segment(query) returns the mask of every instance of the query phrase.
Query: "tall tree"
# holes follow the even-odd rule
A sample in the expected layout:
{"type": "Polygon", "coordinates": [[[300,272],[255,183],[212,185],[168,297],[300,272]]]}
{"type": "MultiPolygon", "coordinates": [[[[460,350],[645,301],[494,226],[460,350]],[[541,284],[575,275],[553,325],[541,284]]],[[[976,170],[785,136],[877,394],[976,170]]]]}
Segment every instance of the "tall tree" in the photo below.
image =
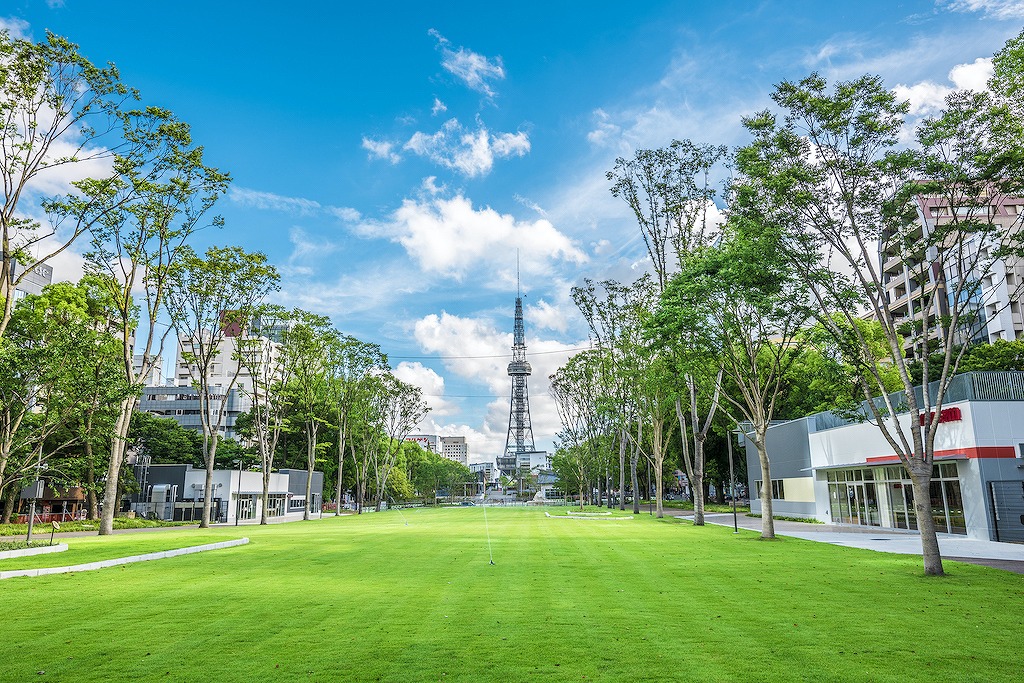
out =
{"type": "Polygon", "coordinates": [[[155,150],[130,131],[148,113],[131,111],[139,93],[123,84],[115,66],[97,67],[80,54],[78,46],[50,32],[40,44],[11,36],[7,30],[0,31],[0,178],[4,191],[0,219],[0,338],[11,320],[14,302],[13,292],[34,265],[45,263],[68,248],[74,241],[115,208],[134,198],[133,188],[124,188],[118,180],[126,168],[144,165],[155,150]],[[24,209],[25,203],[48,192],[67,192],[66,196],[41,200],[42,212],[24,209]],[[77,177],[68,189],[56,175],[77,177]],[[96,169],[102,169],[96,178],[83,177],[96,169]],[[46,214],[45,224],[32,216],[46,214]],[[81,211],[82,204],[90,205],[94,210],[81,211]],[[22,266],[16,273],[15,260],[22,266]]]}
{"type": "Polygon", "coordinates": [[[226,415],[228,401],[245,366],[242,361],[238,341],[253,323],[260,306],[269,294],[279,289],[279,276],[261,252],[247,253],[238,247],[210,247],[202,258],[186,245],[173,265],[165,293],[167,310],[178,337],[181,358],[198,393],[200,419],[204,440],[205,482],[201,528],[208,528],[211,519],[212,489],[217,448],[226,415]]]}
{"type": "MultiPolygon", "coordinates": [[[[121,360],[125,382],[139,388],[161,358],[171,326],[159,331],[165,311],[166,290],[174,268],[190,235],[207,225],[203,219],[227,186],[230,176],[204,164],[202,147],[193,146],[189,127],[164,109],[148,108],[124,134],[147,151],[147,162],[139,164],[116,154],[113,163],[119,174],[107,183],[81,186],[82,199],[65,203],[61,210],[90,224],[91,249],[87,254],[87,269],[100,277],[112,302],[122,355],[121,360]],[[132,357],[140,350],[141,364],[135,365],[132,357]]],[[[131,415],[138,401],[138,393],[120,401],[120,412],[112,433],[99,533],[112,534],[114,516],[119,507],[118,484],[124,458],[131,415]]],[[[221,226],[223,220],[214,216],[208,225],[221,226]]]]}
{"type": "Polygon", "coordinates": [[[821,312],[819,320],[857,371],[868,412],[912,479],[926,575],[943,574],[929,492],[938,422],[928,417],[939,413],[962,352],[961,342],[979,331],[978,300],[988,304],[982,286],[1004,259],[1022,257],[1018,224],[1006,225],[993,210],[1008,196],[1022,196],[1022,155],[1015,145],[1021,127],[1005,106],[994,106],[988,93],[957,92],[947,98],[945,112],[920,124],[913,149],[900,149],[899,142],[907,106],[885,89],[879,77],[867,76],[829,88],[816,73],[800,81],[779,84],[772,97],[783,110],[782,122],[766,111],[744,121],[755,140],[738,153],[738,204],[743,212],[784,228],[783,250],[803,274],[821,312]],[[907,322],[897,317],[889,306],[885,264],[876,261],[879,242],[886,262],[898,263],[923,290],[907,322]],[[912,335],[926,377],[930,376],[928,346],[938,346],[941,371],[933,389],[918,396],[901,332],[912,335]],[[865,307],[879,322],[887,344],[887,357],[879,361],[856,319],[865,307]],[[894,404],[887,393],[885,366],[895,367],[906,396],[906,410],[894,404]],[[926,430],[918,429],[917,415],[925,415],[926,430]],[[940,222],[931,217],[944,211],[949,218],[940,222]]]}
{"type": "Polygon", "coordinates": [[[305,436],[307,476],[303,519],[310,520],[311,506],[311,485],[316,462],[320,428],[325,422],[323,411],[328,400],[329,369],[324,353],[335,333],[326,317],[303,311],[295,311],[291,328],[283,331],[284,362],[290,379],[286,389],[289,395],[295,421],[301,425],[305,436]]]}
{"type": "Polygon", "coordinates": [[[279,438],[285,426],[285,412],[287,405],[287,393],[285,389],[289,382],[289,366],[285,362],[286,355],[282,346],[286,338],[283,331],[289,328],[294,314],[279,305],[263,303],[254,311],[254,324],[235,340],[238,362],[249,380],[248,386],[238,388],[251,401],[251,433],[256,442],[262,474],[262,499],[260,525],[267,525],[270,500],[270,476],[273,470],[276,449],[279,438]]]}
{"type": "Polygon", "coordinates": [[[398,460],[398,456],[405,438],[410,432],[430,410],[422,396],[422,390],[418,387],[402,382],[388,372],[381,376],[381,399],[379,406],[381,410],[384,444],[373,464],[376,492],[374,504],[376,510],[380,511],[389,478],[398,460]]]}
{"type": "Polygon", "coordinates": [[[790,366],[799,353],[799,331],[810,315],[805,287],[778,249],[778,234],[759,224],[753,224],[740,217],[731,217],[721,245],[698,252],[685,261],[683,271],[673,279],[662,298],[662,313],[665,326],[675,325],[678,330],[700,330],[693,341],[722,356],[725,376],[730,380],[722,408],[734,421],[747,423],[747,436],[757,447],[762,475],[762,538],[774,538],[770,465],[766,445],[766,433],[785,387],[784,381],[790,366]]]}
{"type": "Polygon", "coordinates": [[[325,351],[325,359],[330,375],[328,386],[328,393],[335,412],[337,432],[337,485],[335,493],[335,515],[339,514],[343,503],[343,478],[347,444],[352,435],[354,416],[358,402],[364,400],[368,387],[368,379],[387,370],[387,358],[381,351],[379,345],[363,342],[350,335],[334,333],[325,351]]]}

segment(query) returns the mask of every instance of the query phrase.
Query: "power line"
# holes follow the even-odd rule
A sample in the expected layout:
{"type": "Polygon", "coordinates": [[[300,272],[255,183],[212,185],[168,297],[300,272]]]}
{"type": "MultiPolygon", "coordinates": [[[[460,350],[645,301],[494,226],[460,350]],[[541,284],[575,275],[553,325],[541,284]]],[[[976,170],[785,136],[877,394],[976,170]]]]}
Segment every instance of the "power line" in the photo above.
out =
{"type": "MultiPolygon", "coordinates": [[[[451,359],[480,359],[503,358],[508,358],[510,354],[488,355],[462,355],[440,356],[397,356],[388,354],[388,359],[413,360],[425,360],[440,359],[444,360],[451,359]]],[[[527,353],[530,356],[555,354],[589,350],[593,348],[589,346],[587,347],[579,347],[549,351],[536,351],[527,353]]]]}

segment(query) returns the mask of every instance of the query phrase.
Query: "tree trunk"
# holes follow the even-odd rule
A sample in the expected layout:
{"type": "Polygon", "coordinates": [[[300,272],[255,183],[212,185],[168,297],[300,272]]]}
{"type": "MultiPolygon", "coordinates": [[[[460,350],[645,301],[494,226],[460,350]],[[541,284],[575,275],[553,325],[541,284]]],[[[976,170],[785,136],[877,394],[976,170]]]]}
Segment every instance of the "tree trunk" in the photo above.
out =
{"type": "Polygon", "coordinates": [[[626,433],[624,427],[620,432],[619,461],[619,509],[625,511],[625,492],[626,488],[625,484],[626,468],[626,433]]]}
{"type": "Polygon", "coordinates": [[[632,506],[634,514],[640,514],[640,506],[639,493],[640,495],[637,467],[639,456],[638,447],[634,446],[631,453],[630,464],[631,485],[633,493],[633,497],[632,506]]]}
{"type": "Polygon", "coordinates": [[[923,465],[910,472],[913,484],[914,504],[922,545],[922,556],[925,575],[932,576],[943,576],[944,572],[937,537],[937,532],[934,518],[931,509],[930,483],[932,467],[923,465]]]}
{"type": "Polygon", "coordinates": [[[705,525],[704,465],[704,450],[705,440],[695,435],[694,442],[693,480],[691,484],[694,500],[694,525],[705,525]]]}
{"type": "Polygon", "coordinates": [[[126,398],[121,402],[120,413],[114,429],[111,443],[110,454],[105,484],[99,531],[99,535],[109,535],[113,533],[113,520],[119,507],[119,478],[127,447],[127,437],[130,425],[131,416],[139,397],[133,395],[126,398]]]}
{"type": "Polygon", "coordinates": [[[262,498],[263,500],[261,514],[260,525],[268,525],[269,490],[269,481],[271,473],[271,468],[269,460],[266,454],[267,449],[267,445],[264,440],[260,445],[262,472],[262,498]]]}
{"type": "MultiPolygon", "coordinates": [[[[200,528],[207,528],[210,526],[212,514],[211,513],[213,501],[213,476],[217,446],[219,442],[219,434],[215,431],[210,438],[209,450],[206,455],[206,468],[204,488],[204,503],[200,528]]],[[[230,502],[230,489],[227,493],[229,502],[230,502]]]]}
{"type": "Polygon", "coordinates": [[[343,481],[343,469],[345,445],[345,432],[344,427],[339,427],[338,456],[337,487],[335,501],[335,516],[340,515],[340,510],[342,505],[344,488],[343,481]]]}
{"type": "Polygon", "coordinates": [[[92,457],[92,450],[90,442],[86,442],[86,450],[88,466],[86,473],[88,516],[89,520],[95,520],[99,515],[99,510],[98,501],[95,489],[95,464],[92,457]]]}
{"type": "Polygon", "coordinates": [[[772,486],[770,468],[768,456],[763,435],[757,435],[755,442],[758,452],[761,468],[762,482],[760,495],[762,507],[762,539],[775,539],[772,503],[772,486]]]}
{"type": "Polygon", "coordinates": [[[663,485],[663,459],[660,458],[655,469],[656,501],[656,518],[664,518],[663,497],[662,493],[663,485]]]}
{"type": "Polygon", "coordinates": [[[16,493],[17,489],[13,486],[7,486],[4,497],[2,523],[5,524],[9,524],[14,511],[15,503],[18,497],[16,493]]]}
{"type": "Polygon", "coordinates": [[[305,491],[305,501],[303,519],[307,521],[310,519],[311,505],[311,482],[315,463],[316,429],[315,423],[311,423],[307,428],[307,477],[305,491]]]}

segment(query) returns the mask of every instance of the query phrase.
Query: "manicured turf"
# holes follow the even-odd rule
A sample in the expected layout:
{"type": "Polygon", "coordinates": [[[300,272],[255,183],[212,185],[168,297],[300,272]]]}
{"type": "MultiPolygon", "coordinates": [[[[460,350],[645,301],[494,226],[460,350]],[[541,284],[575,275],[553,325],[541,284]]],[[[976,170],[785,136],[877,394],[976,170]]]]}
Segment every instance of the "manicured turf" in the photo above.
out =
{"type": "MultiPolygon", "coordinates": [[[[68,539],[73,549],[48,565],[84,561],[247,536],[247,546],[78,574],[0,581],[5,627],[0,681],[160,680],[187,681],[271,680],[322,681],[677,681],[681,680],[756,681],[977,681],[1020,681],[1019,637],[1024,630],[1024,578],[985,567],[947,563],[948,578],[924,579],[917,559],[787,539],[770,543],[720,527],[696,528],[676,520],[659,521],[643,515],[629,522],[548,518],[541,509],[486,509],[495,563],[490,566],[482,507],[383,513],[274,526],[171,531],[145,535],[68,539]]],[[[30,565],[25,561],[3,561],[3,570],[30,565]]]]}

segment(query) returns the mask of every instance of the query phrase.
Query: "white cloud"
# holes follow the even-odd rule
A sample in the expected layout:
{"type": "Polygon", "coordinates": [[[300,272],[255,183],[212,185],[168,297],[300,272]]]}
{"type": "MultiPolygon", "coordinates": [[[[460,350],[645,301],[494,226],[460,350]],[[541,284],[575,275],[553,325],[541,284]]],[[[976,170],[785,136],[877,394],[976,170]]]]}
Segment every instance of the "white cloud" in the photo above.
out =
{"type": "Polygon", "coordinates": [[[313,215],[319,212],[322,207],[320,203],[314,200],[298,197],[290,197],[252,189],[235,186],[231,186],[228,192],[228,198],[232,201],[243,206],[264,210],[272,210],[301,215],[313,215]]]}
{"type": "Polygon", "coordinates": [[[954,87],[929,81],[922,81],[909,86],[902,84],[896,85],[893,90],[899,100],[907,100],[910,104],[910,115],[915,116],[924,116],[937,114],[944,107],[946,97],[956,90],[983,90],[994,72],[991,58],[977,58],[974,62],[955,65],[948,73],[947,77],[954,87]]]}
{"type": "Polygon", "coordinates": [[[394,151],[394,143],[388,141],[374,140],[363,136],[361,146],[369,152],[368,158],[373,159],[384,159],[393,164],[397,164],[402,158],[394,151]]]}
{"type": "Polygon", "coordinates": [[[384,237],[401,244],[423,271],[435,273],[461,281],[468,271],[481,269],[491,273],[491,285],[503,286],[515,282],[514,262],[509,254],[520,248],[523,271],[550,277],[550,264],[558,260],[578,264],[586,262],[587,256],[548,220],[519,221],[509,214],[501,214],[488,207],[476,210],[469,199],[460,194],[450,199],[440,197],[420,200],[406,199],[387,221],[364,222],[357,229],[366,237],[384,237]]]}
{"type": "Polygon", "coordinates": [[[418,362],[401,361],[391,372],[401,381],[422,388],[424,399],[431,408],[431,416],[448,416],[457,412],[457,407],[444,398],[445,392],[445,380],[432,369],[425,366],[418,362]]]}
{"type": "Polygon", "coordinates": [[[16,17],[0,17],[0,31],[7,31],[11,38],[30,40],[30,24],[26,21],[16,17]]]}
{"type": "Polygon", "coordinates": [[[611,122],[611,118],[605,110],[598,108],[592,114],[594,121],[595,128],[587,134],[587,139],[594,145],[600,147],[615,147],[621,140],[622,128],[618,125],[611,122]]]}
{"type": "Polygon", "coordinates": [[[403,149],[427,158],[444,167],[454,170],[469,178],[489,173],[496,158],[521,157],[530,152],[530,143],[526,132],[491,134],[479,119],[476,131],[465,128],[455,117],[444,123],[439,130],[431,134],[418,131],[405,143],[403,149]]]}
{"type": "Polygon", "coordinates": [[[549,217],[547,213],[540,205],[526,197],[518,194],[512,195],[515,201],[525,207],[535,212],[539,215],[546,218],[549,217]]]}
{"type": "Polygon", "coordinates": [[[435,97],[433,105],[431,110],[431,114],[435,116],[439,114],[447,111],[447,106],[440,99],[435,97]]]}
{"type": "Polygon", "coordinates": [[[940,2],[940,6],[944,6],[951,11],[968,13],[981,12],[984,16],[1003,20],[1024,18],[1024,1],[1020,0],[948,0],[940,2]]]}
{"type": "Polygon", "coordinates": [[[357,210],[349,207],[341,207],[330,205],[323,205],[315,200],[301,197],[292,197],[236,186],[231,186],[228,191],[227,199],[241,206],[261,210],[278,211],[292,215],[306,217],[315,216],[325,213],[343,221],[350,222],[358,221],[361,215],[357,210]]]}
{"type": "Polygon", "coordinates": [[[442,67],[459,79],[464,82],[466,86],[491,98],[495,97],[495,93],[489,82],[502,80],[506,77],[501,57],[495,57],[493,60],[460,46],[456,51],[452,49],[451,42],[434,29],[430,29],[429,34],[435,38],[442,53],[442,67]]]}

